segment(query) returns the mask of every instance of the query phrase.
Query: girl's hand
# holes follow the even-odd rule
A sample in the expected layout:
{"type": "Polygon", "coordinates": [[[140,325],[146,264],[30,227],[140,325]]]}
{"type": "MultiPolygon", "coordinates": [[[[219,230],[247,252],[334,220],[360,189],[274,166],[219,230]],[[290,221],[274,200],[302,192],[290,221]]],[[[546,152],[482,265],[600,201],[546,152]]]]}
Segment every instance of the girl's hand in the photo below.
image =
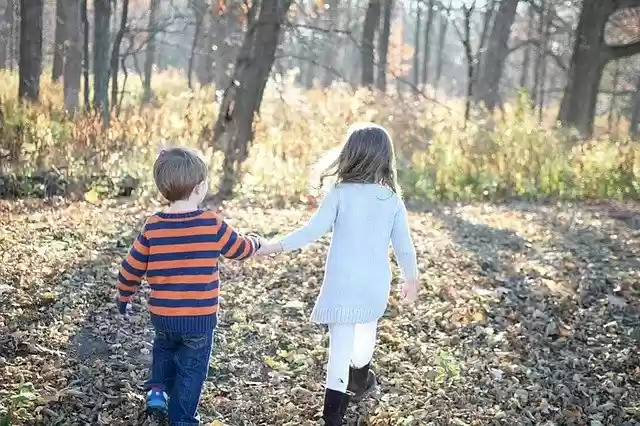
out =
{"type": "Polygon", "coordinates": [[[256,253],[256,256],[265,256],[279,253],[283,251],[282,247],[279,241],[277,242],[271,242],[263,241],[260,248],[256,253]]]}
{"type": "Polygon", "coordinates": [[[401,298],[404,303],[412,303],[416,302],[418,298],[419,286],[418,280],[412,280],[404,281],[402,285],[400,293],[401,293],[401,298]]]}

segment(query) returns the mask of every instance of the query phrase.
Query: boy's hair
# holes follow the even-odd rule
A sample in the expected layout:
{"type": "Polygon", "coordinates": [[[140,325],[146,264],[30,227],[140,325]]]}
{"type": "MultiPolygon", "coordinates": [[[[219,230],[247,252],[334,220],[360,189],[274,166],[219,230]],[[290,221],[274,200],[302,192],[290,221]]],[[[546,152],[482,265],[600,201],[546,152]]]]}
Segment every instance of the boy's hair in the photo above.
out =
{"type": "Polygon", "coordinates": [[[188,199],[197,185],[206,180],[207,176],[207,166],[197,152],[186,148],[170,148],[172,149],[162,150],[155,162],[153,171],[155,184],[160,192],[168,201],[173,202],[188,199]]]}
{"type": "Polygon", "coordinates": [[[396,160],[391,138],[384,127],[371,123],[359,123],[350,127],[346,141],[338,157],[322,174],[320,180],[321,186],[324,179],[333,176],[337,177],[336,184],[343,183],[369,183],[383,185],[400,196],[400,188],[397,181],[396,160]]]}

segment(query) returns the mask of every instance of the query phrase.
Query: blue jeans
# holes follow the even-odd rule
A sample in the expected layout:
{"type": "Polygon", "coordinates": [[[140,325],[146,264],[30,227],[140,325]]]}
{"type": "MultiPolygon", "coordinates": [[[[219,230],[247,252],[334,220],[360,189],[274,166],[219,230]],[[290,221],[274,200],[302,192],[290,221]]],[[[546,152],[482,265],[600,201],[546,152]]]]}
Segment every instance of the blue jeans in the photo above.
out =
{"type": "Polygon", "coordinates": [[[153,355],[150,378],[146,384],[147,389],[154,387],[163,389],[169,396],[168,413],[171,426],[182,426],[199,425],[199,415],[197,410],[203,386],[207,376],[213,340],[213,332],[207,333],[177,333],[156,329],[156,334],[153,345],[153,355]]]}

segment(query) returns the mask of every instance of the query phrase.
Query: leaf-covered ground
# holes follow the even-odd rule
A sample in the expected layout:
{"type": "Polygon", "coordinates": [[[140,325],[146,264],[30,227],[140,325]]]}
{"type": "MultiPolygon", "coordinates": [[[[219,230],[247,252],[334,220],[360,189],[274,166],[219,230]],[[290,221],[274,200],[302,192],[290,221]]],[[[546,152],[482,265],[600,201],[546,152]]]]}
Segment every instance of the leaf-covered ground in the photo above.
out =
{"type": "MultiPolygon", "coordinates": [[[[638,207],[613,205],[554,207],[528,204],[435,206],[410,216],[424,282],[419,304],[411,309],[398,304],[394,297],[381,324],[375,362],[380,378],[380,391],[349,411],[349,422],[372,425],[632,425],[640,423],[640,219],[638,207]]],[[[15,425],[137,425],[143,404],[141,386],[147,373],[152,336],[144,303],[145,291],[138,295],[130,323],[125,323],[116,315],[113,303],[115,270],[142,221],[153,208],[114,203],[97,206],[81,203],[56,205],[27,201],[0,204],[0,411],[12,407],[15,425]]],[[[318,425],[327,341],[323,329],[307,321],[321,279],[326,240],[299,253],[241,264],[225,262],[223,272],[223,310],[201,412],[208,425],[318,425]]],[[[269,235],[286,232],[309,215],[304,209],[267,210],[230,205],[224,213],[235,226],[269,235]]]]}

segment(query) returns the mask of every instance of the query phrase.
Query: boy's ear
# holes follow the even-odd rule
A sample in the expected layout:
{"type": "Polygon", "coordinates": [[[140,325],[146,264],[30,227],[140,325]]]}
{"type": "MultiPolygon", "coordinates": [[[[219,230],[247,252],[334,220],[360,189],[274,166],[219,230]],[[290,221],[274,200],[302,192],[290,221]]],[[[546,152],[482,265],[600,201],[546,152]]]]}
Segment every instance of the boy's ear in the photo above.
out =
{"type": "Polygon", "coordinates": [[[158,157],[162,152],[167,150],[171,148],[170,147],[167,143],[166,141],[161,141],[156,144],[156,157],[158,157]]]}

